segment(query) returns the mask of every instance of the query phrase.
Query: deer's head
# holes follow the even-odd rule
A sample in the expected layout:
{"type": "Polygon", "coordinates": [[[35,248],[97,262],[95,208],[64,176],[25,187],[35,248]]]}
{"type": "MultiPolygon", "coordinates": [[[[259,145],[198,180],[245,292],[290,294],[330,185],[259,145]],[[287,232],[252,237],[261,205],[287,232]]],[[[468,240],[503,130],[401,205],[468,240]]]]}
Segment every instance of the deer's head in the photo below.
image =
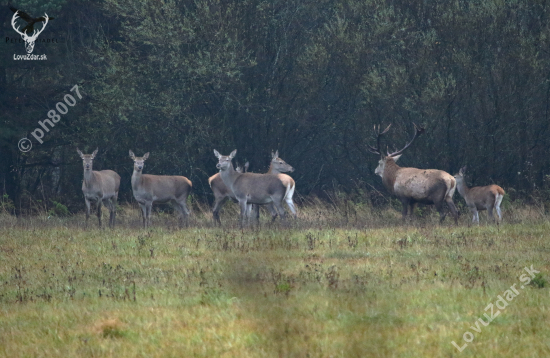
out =
{"type": "Polygon", "coordinates": [[[283,160],[283,159],[279,158],[278,151],[278,149],[274,154],[272,151],[272,158],[271,165],[273,169],[277,171],[282,173],[289,172],[293,172],[294,168],[283,160]]]}
{"type": "Polygon", "coordinates": [[[229,156],[225,156],[221,155],[218,151],[214,149],[214,153],[216,157],[217,157],[219,161],[216,167],[222,171],[228,170],[231,167],[232,163],[231,163],[237,152],[237,150],[232,151],[229,156]]]}
{"type": "Polygon", "coordinates": [[[136,157],[134,153],[130,149],[129,154],[130,158],[134,161],[134,170],[138,172],[140,172],[143,170],[145,161],[149,156],[149,152],[146,153],[142,156],[144,157],[136,157]]]}
{"type": "Polygon", "coordinates": [[[98,149],[97,149],[91,154],[83,154],[77,147],[77,152],[82,159],[83,160],[83,164],[84,170],[88,170],[91,171],[93,166],[93,161],[98,152],[98,149]]]}

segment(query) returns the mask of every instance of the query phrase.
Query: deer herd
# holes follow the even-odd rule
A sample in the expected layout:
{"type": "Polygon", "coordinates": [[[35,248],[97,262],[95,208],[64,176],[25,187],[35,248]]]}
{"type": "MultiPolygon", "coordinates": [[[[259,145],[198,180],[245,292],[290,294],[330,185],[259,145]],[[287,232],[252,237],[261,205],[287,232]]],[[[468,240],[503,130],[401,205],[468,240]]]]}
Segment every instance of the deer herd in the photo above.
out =
{"type": "MultiPolygon", "coordinates": [[[[391,124],[382,132],[375,125],[376,147],[368,145],[368,149],[371,153],[381,156],[374,174],[380,176],[386,189],[401,201],[403,219],[413,212],[415,205],[419,203],[434,205],[440,216],[440,223],[445,219],[444,203],[447,205],[457,225],[459,213],[452,199],[457,188],[473,215],[473,222],[479,224],[479,210],[487,210],[489,220],[494,222],[493,209],[497,212],[496,224],[503,220],[500,206],[505,192],[499,185],[491,185],[468,188],[464,178],[466,166],[460,169],[459,173],[453,176],[443,170],[400,167],[396,163],[403,153],[425,129],[414,124],[415,132],[413,138],[400,150],[390,153],[383,154],[380,148],[381,137],[390,130],[391,124]]],[[[232,161],[238,150],[233,151],[228,155],[223,155],[214,149],[214,154],[218,159],[217,168],[219,172],[209,178],[208,182],[214,194],[213,215],[214,222],[221,225],[219,214],[221,207],[228,198],[240,205],[240,227],[250,223],[250,219],[259,218],[259,206],[264,204],[271,214],[273,222],[279,215],[283,221],[286,217],[283,205],[285,202],[296,219],[297,213],[293,198],[295,190],[295,181],[287,173],[295,169],[279,157],[278,151],[272,154],[269,170],[266,174],[248,173],[248,161],[243,168],[234,168],[232,161]]],[[[181,223],[187,223],[190,215],[187,200],[192,188],[191,180],[183,176],[175,176],[142,174],[149,152],[138,158],[130,149],[129,154],[134,163],[134,168],[131,180],[133,194],[141,209],[143,224],[145,228],[151,225],[151,211],[153,203],[162,203],[171,202],[180,214],[181,223]]],[[[83,159],[84,177],[82,187],[86,205],[86,225],[87,227],[92,202],[97,203],[97,216],[101,228],[101,207],[103,203],[110,211],[109,226],[115,227],[116,205],[120,183],[120,176],[112,170],[92,171],[93,161],[97,154],[97,149],[91,154],[84,154],[77,149],[78,154],[83,159]]]]}

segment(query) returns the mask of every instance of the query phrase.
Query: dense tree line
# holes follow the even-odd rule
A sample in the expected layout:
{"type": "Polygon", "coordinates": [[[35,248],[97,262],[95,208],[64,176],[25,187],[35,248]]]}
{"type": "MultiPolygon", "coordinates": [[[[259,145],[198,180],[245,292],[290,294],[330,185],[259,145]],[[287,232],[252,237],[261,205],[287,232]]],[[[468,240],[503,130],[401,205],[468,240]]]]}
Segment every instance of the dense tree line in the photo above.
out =
{"type": "MultiPolygon", "coordinates": [[[[0,66],[0,191],[24,206],[28,198],[62,201],[74,210],[82,209],[82,166],[75,147],[89,153],[99,146],[95,169],[113,169],[122,176],[121,198],[131,200],[129,148],[139,155],[151,151],[145,173],[186,175],[193,183],[198,200],[211,200],[207,177],[216,172],[213,148],[225,154],[236,148],[238,161],[250,160],[252,171],[266,171],[271,150],[278,149],[281,157],[294,166],[298,192],[304,195],[336,190],[366,197],[371,189],[384,189],[374,173],[378,158],[367,151],[366,144],[373,141],[373,125],[393,125],[384,145],[400,147],[413,135],[412,121],[427,129],[400,160],[401,165],[442,169],[454,174],[463,164],[468,164],[470,184],[498,183],[513,194],[524,197],[550,190],[550,106],[549,5],[547,0],[486,1],[322,0],[158,0],[108,0],[91,2],[78,0],[22,1],[13,4],[37,17],[45,12],[54,18],[40,37],[59,39],[58,43],[37,43],[35,53],[48,55],[47,61],[15,61],[12,54],[25,52],[22,44],[4,40],[0,66]],[[78,85],[83,97],[45,136],[41,145],[30,134],[73,86],[78,85]],[[33,150],[23,154],[16,144],[25,135],[33,141],[33,150]]],[[[3,39],[19,37],[10,26],[12,12],[4,5],[1,10],[3,39]]]]}

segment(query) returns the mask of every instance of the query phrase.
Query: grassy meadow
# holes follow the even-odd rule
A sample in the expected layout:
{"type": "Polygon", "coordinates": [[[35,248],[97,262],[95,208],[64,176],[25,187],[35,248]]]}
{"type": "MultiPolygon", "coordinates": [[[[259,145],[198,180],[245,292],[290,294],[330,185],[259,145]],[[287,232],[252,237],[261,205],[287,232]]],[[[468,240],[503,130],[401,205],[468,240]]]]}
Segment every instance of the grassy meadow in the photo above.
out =
{"type": "MultiPolygon", "coordinates": [[[[207,207],[194,204],[194,216],[189,226],[180,229],[171,213],[154,212],[152,229],[142,230],[137,208],[125,204],[119,208],[117,229],[97,228],[97,218],[90,218],[90,228],[84,229],[84,213],[64,218],[42,213],[19,219],[5,213],[0,216],[0,357],[550,357],[550,293],[547,280],[550,269],[550,220],[538,206],[504,207],[505,222],[499,226],[486,224],[486,213],[481,214],[482,226],[469,226],[470,214],[461,216],[458,228],[448,219],[439,226],[437,213],[426,209],[410,223],[403,223],[396,209],[380,210],[335,199],[330,204],[312,200],[301,206],[298,219],[285,224],[268,224],[266,214],[259,225],[241,231],[235,219],[236,205],[226,204],[222,217],[223,228],[213,227],[207,207]],[[491,303],[495,304],[514,283],[518,293],[489,325],[475,324],[491,303]],[[521,289],[520,277],[530,265],[540,273],[521,289]],[[472,341],[460,352],[451,342],[464,346],[463,335],[472,341]]],[[[109,216],[104,209],[104,224],[109,216]]]]}

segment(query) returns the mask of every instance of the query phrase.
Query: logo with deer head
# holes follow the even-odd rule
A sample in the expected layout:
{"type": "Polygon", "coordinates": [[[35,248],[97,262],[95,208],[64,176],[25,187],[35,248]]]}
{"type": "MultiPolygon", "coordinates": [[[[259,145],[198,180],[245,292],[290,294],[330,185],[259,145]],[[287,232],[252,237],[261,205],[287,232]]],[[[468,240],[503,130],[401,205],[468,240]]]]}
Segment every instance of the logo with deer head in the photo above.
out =
{"type": "Polygon", "coordinates": [[[12,11],[15,10],[12,19],[11,23],[14,30],[19,33],[25,42],[26,53],[30,54],[33,52],[36,39],[44,29],[48,23],[49,19],[48,15],[45,12],[45,16],[37,18],[33,18],[24,12],[20,11],[21,10],[12,9],[12,11]],[[15,21],[20,18],[30,23],[21,30],[23,31],[19,31],[19,27],[16,27],[15,21]],[[34,30],[33,25],[37,22],[45,22],[40,30],[34,30]],[[32,35],[28,35],[32,30],[32,35]]]}

